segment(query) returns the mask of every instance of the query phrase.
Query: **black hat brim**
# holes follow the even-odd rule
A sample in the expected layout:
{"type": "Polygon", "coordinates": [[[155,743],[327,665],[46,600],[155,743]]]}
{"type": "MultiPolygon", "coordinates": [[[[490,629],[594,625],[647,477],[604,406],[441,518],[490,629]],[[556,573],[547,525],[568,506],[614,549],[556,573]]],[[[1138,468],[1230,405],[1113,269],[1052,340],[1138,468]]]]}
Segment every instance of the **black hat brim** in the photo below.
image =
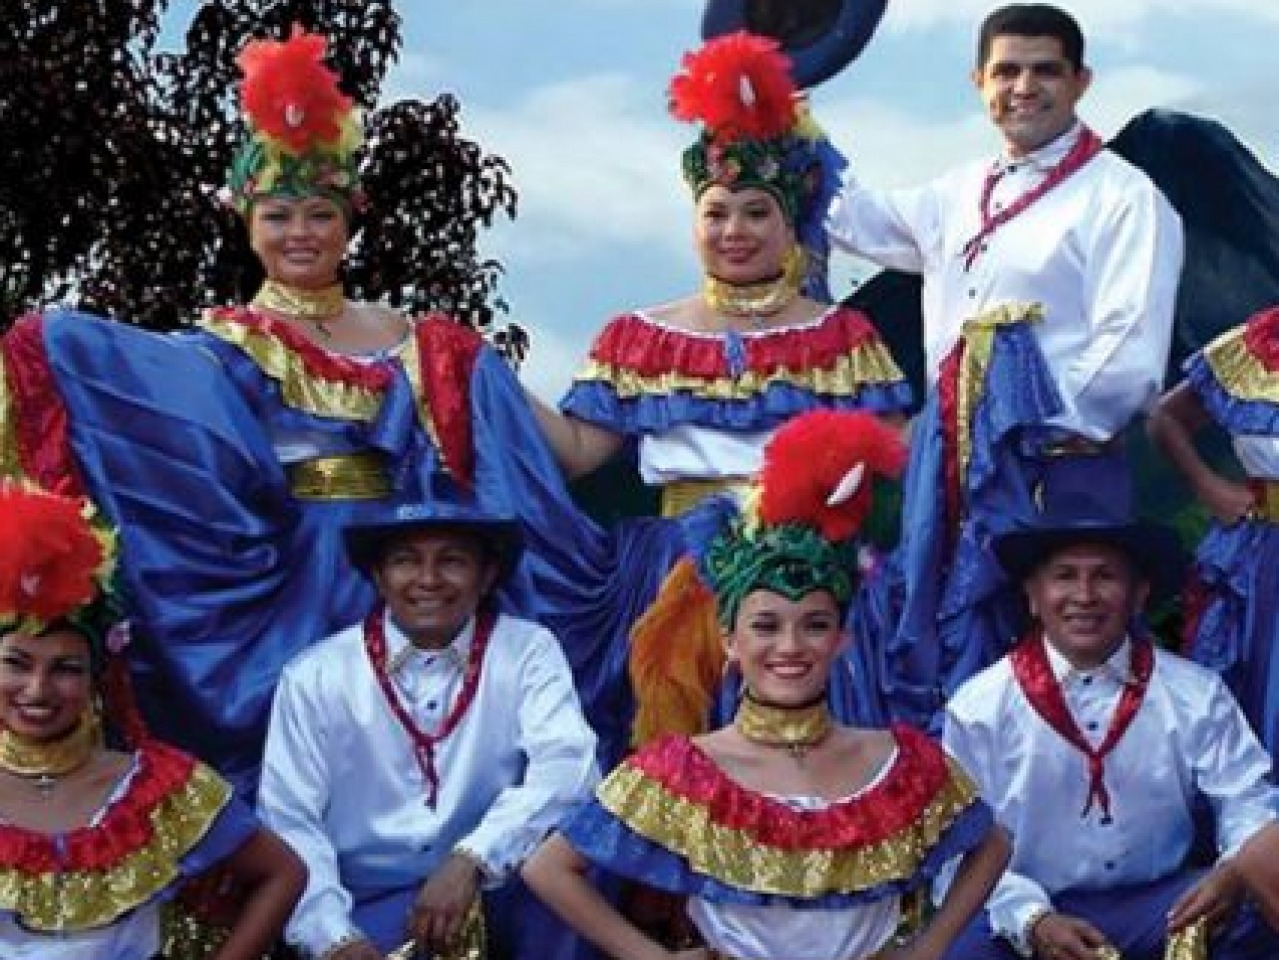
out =
{"type": "Polygon", "coordinates": [[[805,15],[799,0],[781,0],[799,27],[791,36],[778,36],[765,28],[769,25],[762,0],[708,0],[702,19],[702,36],[704,40],[741,30],[777,36],[792,62],[792,76],[800,88],[811,88],[839,72],[859,55],[871,38],[886,8],[887,0],[841,0],[805,15]]]}
{"type": "Polygon", "coordinates": [[[491,551],[499,570],[499,576],[502,580],[513,571],[522,556],[524,546],[522,530],[517,521],[503,518],[478,519],[473,517],[440,516],[425,518],[421,517],[380,523],[353,525],[342,531],[348,558],[354,567],[367,574],[379,560],[387,543],[410,532],[424,530],[459,531],[473,535],[482,540],[491,551]]]}
{"type": "Polygon", "coordinates": [[[1017,530],[995,537],[992,548],[1004,572],[1016,582],[1022,582],[1052,556],[1064,549],[1082,544],[1102,544],[1115,548],[1126,555],[1143,578],[1150,582],[1153,592],[1158,596],[1170,595],[1176,591],[1184,568],[1185,556],[1179,539],[1171,529],[1159,524],[1139,521],[1125,524],[1086,524],[1060,528],[1017,530]]]}

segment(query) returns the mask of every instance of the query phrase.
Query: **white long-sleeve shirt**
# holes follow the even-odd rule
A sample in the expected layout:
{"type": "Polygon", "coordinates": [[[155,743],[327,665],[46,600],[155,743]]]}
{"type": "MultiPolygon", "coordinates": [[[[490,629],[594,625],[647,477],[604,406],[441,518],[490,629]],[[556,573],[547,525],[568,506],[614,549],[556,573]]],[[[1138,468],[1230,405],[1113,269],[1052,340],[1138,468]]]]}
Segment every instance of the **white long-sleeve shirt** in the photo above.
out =
{"type": "MultiPolygon", "coordinates": [[[[287,666],[278,685],[269,728],[259,798],[263,820],[296,850],[310,870],[307,888],[285,931],[289,941],[315,957],[345,937],[358,935],[351,909],[362,891],[386,891],[423,882],[459,846],[480,858],[490,879],[502,878],[519,865],[573,803],[586,795],[596,779],[595,737],[583,719],[568,664],[553,634],[534,623],[502,615],[492,631],[474,700],[454,731],[435,748],[440,790],[434,810],[426,804],[427,788],[409,738],[388,704],[366,653],[362,626],[352,626],[302,653],[287,666]]],[[[387,660],[397,693],[422,730],[436,730],[457,697],[474,635],[474,621],[446,651],[417,651],[387,617],[387,660]]]]}
{"type": "MultiPolygon", "coordinates": [[[[959,338],[965,321],[1005,304],[1039,303],[1045,319],[1032,327],[1066,408],[1051,424],[1098,441],[1108,439],[1148,406],[1162,386],[1170,345],[1177,285],[1183,256],[1183,236],[1178,215],[1149,178],[1117,155],[1105,150],[986,238],[970,270],[965,268],[964,245],[980,230],[980,196],[991,162],[970,164],[913,190],[876,191],[850,179],[831,207],[827,227],[834,245],[884,266],[923,275],[924,344],[930,383],[935,381],[940,364],[959,338]]],[[[1071,148],[1083,128],[1079,125],[1026,158],[994,161],[1003,171],[992,193],[992,213],[1010,204],[1038,184],[1071,148]]]]}
{"type": "MultiPolygon", "coordinates": [[[[1274,816],[1276,793],[1270,781],[1271,761],[1217,674],[1180,657],[1156,649],[1154,667],[1140,710],[1103,765],[1113,821],[1106,824],[1096,804],[1083,815],[1088,793],[1087,758],[1042,720],[1020,688],[1007,656],[963,685],[947,705],[943,744],[975,779],[983,796],[1015,841],[1010,863],[987,904],[992,929],[1024,950],[1024,926],[1036,911],[1051,906],[1053,894],[1066,889],[1104,889],[1168,877],[1181,867],[1193,840],[1192,804],[1198,794],[1210,801],[1222,855],[1232,853],[1274,816]]],[[[1130,646],[1126,641],[1107,663],[1089,672],[1077,672],[1048,645],[1049,662],[1080,731],[1095,747],[1104,739],[1129,674],[1130,646]]]]}

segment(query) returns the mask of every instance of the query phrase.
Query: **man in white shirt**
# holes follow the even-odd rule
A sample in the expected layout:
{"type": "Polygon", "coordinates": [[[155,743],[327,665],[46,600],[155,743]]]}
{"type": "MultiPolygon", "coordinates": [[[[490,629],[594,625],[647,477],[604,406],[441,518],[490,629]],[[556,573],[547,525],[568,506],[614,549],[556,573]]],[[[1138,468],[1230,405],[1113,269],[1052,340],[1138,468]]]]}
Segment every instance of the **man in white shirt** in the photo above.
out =
{"type": "Polygon", "coordinates": [[[1117,498],[1130,498],[1131,479],[1119,435],[1159,392],[1167,363],[1183,246],[1180,220],[1148,176],[1105,148],[1075,112],[1091,81],[1080,27],[1068,13],[1046,4],[1015,4],[992,12],[981,26],[973,81],[1004,144],[998,158],[964,166],[916,189],[874,190],[850,178],[831,208],[827,227],[834,245],[885,266],[923,276],[923,333],[929,389],[925,406],[912,431],[912,460],[905,479],[903,538],[890,570],[895,578],[885,622],[870,629],[873,657],[860,671],[879,688],[862,691],[888,714],[928,724],[958,683],[996,658],[1017,615],[1016,593],[989,556],[988,540],[1057,495],[1104,485],[1117,498]]]}
{"type": "MultiPolygon", "coordinates": [[[[285,669],[274,699],[259,797],[263,819],[292,845],[310,869],[307,888],[286,930],[286,938],[306,956],[337,960],[379,960],[410,939],[433,954],[455,943],[479,890],[500,888],[570,805],[585,796],[595,779],[595,738],[582,716],[567,663],[553,634],[531,622],[499,613],[492,601],[496,585],[513,568],[521,547],[517,521],[486,516],[467,506],[437,502],[397,507],[382,522],[348,527],[345,540],[353,564],[369,576],[383,601],[366,619],[298,655],[285,669]]],[[[531,901],[489,915],[500,926],[525,924],[531,901]]],[[[549,956],[551,943],[515,943],[519,958],[549,956]]]]}
{"type": "Polygon", "coordinates": [[[1127,960],[1160,960],[1167,940],[1202,919],[1215,932],[1209,955],[1216,960],[1279,957],[1279,941],[1250,908],[1235,910],[1254,872],[1237,867],[1233,855],[1246,844],[1264,837],[1265,849],[1274,850],[1276,793],[1270,781],[1270,759],[1217,674],[1156,647],[1138,624],[1153,575],[1176,550],[1170,533],[1117,518],[1100,490],[1095,496],[1065,498],[1034,527],[1001,535],[993,549],[1010,576],[1022,583],[1036,624],[1010,653],[963,685],[946,707],[944,744],[971,775],[1014,840],[1013,857],[981,916],[955,944],[948,956],[957,960],[1028,957],[1050,960],[1099,960],[1110,947],[1127,960]],[[1190,864],[1197,809],[1211,810],[1218,858],[1208,870],[1190,864]]]}

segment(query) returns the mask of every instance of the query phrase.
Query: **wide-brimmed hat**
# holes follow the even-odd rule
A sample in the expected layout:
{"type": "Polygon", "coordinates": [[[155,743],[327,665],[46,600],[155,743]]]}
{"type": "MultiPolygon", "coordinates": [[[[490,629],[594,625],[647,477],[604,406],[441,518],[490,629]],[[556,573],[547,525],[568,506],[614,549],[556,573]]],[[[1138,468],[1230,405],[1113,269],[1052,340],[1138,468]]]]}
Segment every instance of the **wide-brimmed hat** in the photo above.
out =
{"type": "Polygon", "coordinates": [[[837,73],[854,60],[868,43],[886,8],[887,0],[787,0],[780,2],[765,0],[708,0],[703,16],[701,32],[704,40],[741,30],[772,36],[779,40],[792,62],[796,83],[803,88],[813,87],[837,73]]]}
{"type": "Polygon", "coordinates": [[[1012,579],[1022,581],[1057,551],[1083,543],[1103,544],[1122,551],[1157,593],[1175,590],[1185,558],[1180,541],[1171,527],[1118,513],[1111,500],[1079,491],[1054,497],[1032,523],[993,538],[992,548],[1001,566],[1012,579]]]}
{"type": "Polygon", "coordinates": [[[375,564],[386,541],[410,531],[427,529],[460,530],[479,536],[491,549],[499,567],[499,576],[504,578],[514,569],[523,551],[523,538],[521,526],[515,517],[483,511],[474,505],[432,501],[404,503],[389,506],[384,514],[344,527],[343,534],[349,559],[356,568],[366,572],[375,564]]]}

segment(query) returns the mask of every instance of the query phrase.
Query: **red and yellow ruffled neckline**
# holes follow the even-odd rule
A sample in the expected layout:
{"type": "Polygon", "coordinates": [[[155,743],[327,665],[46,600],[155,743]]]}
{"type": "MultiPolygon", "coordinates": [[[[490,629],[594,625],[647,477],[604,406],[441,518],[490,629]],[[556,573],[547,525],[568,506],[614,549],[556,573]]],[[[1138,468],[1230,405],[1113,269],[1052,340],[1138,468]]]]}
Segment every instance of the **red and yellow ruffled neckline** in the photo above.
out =
{"type": "Polygon", "coordinates": [[[23,926],[41,932],[71,931],[105,927],[127,912],[146,903],[180,877],[180,860],[201,841],[231,798],[231,787],[211,770],[184,753],[152,741],[136,751],[136,768],[123,796],[116,800],[96,824],[54,836],[11,825],[0,825],[0,910],[14,914],[23,926]]]}
{"type": "Polygon", "coordinates": [[[1279,403],[1279,328],[1279,307],[1273,307],[1254,314],[1246,323],[1221,335],[1203,349],[1203,358],[1219,386],[1234,399],[1247,402],[1279,403]]]}
{"type": "MultiPolygon", "coordinates": [[[[244,306],[207,310],[199,325],[212,335],[240,350],[267,376],[279,385],[283,402],[291,408],[319,416],[371,422],[379,415],[384,399],[398,373],[395,359],[362,360],[326,351],[289,324],[244,306]]],[[[476,333],[438,312],[412,320],[412,333],[397,358],[413,391],[419,422],[439,452],[447,469],[463,486],[473,484],[474,456],[472,451],[469,382],[484,340],[476,333]]]]}
{"type": "Polygon", "coordinates": [[[747,332],[736,335],[695,333],[663,325],[637,312],[612,319],[597,338],[577,382],[601,380],[614,384],[620,394],[667,393],[677,390],[723,393],[722,384],[734,382],[739,390],[754,383],[757,390],[771,381],[793,382],[838,393],[845,385],[901,382],[904,378],[872,324],[861,312],[837,306],[812,323],[791,327],[747,332]]]}
{"type": "Polygon", "coordinates": [[[391,384],[395,372],[389,364],[380,360],[364,361],[332,353],[313,343],[302,333],[287,323],[249,308],[214,308],[206,312],[199,323],[201,327],[220,339],[238,348],[253,360],[264,373],[279,384],[284,400],[289,406],[322,416],[336,416],[368,421],[376,416],[384,394],[391,384]]]}
{"type": "Polygon", "coordinates": [[[898,746],[896,760],[876,783],[850,798],[818,810],[803,810],[736,784],[687,738],[667,736],[624,761],[596,791],[600,804],[633,831],[688,861],[690,869],[743,889],[787,896],[815,897],[834,892],[856,892],[914,877],[927,855],[961,814],[979,801],[974,783],[940,748],[921,733],[900,725],[892,730],[898,746]]]}

